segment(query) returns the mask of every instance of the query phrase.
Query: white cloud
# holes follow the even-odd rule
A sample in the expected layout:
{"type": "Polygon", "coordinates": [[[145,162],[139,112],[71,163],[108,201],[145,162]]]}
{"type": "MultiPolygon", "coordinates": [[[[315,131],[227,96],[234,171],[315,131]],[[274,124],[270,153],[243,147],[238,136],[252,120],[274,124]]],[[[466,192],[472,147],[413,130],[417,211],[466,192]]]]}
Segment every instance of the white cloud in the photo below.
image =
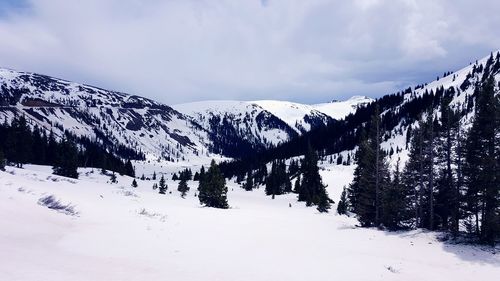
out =
{"type": "Polygon", "coordinates": [[[497,1],[475,1],[472,5],[469,1],[433,0],[359,0],[355,1],[299,0],[236,1],[180,0],[160,1],[118,0],[102,1],[32,0],[26,9],[15,10],[0,17],[0,65],[26,71],[34,71],[151,97],[169,103],[206,99],[250,99],[269,98],[316,102],[357,94],[367,94],[375,96],[394,91],[411,83],[423,82],[441,72],[454,69],[498,47],[500,43],[496,31],[500,21],[495,14],[500,5],[497,1]],[[480,7],[483,15],[472,12],[480,7]]]}

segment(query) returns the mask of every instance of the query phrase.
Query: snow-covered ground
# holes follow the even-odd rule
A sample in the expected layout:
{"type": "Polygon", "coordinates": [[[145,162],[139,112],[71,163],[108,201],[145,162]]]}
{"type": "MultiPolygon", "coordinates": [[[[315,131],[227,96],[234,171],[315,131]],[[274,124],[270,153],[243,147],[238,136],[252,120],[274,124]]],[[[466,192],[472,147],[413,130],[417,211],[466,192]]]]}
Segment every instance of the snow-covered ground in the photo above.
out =
{"type": "MultiPolygon", "coordinates": [[[[248,193],[230,182],[228,197],[231,209],[223,210],[201,207],[195,195],[196,183],[190,182],[191,190],[183,200],[176,190],[177,184],[167,179],[171,194],[161,195],[151,189],[153,181],[138,181],[139,188],[131,187],[132,178],[118,176],[118,184],[109,184],[109,176],[101,175],[98,169],[80,169],[80,180],[72,180],[52,175],[49,167],[27,165],[25,169],[7,168],[7,172],[0,172],[0,280],[198,280],[461,280],[495,280],[500,274],[500,256],[478,247],[445,244],[436,240],[436,234],[419,231],[391,233],[370,229],[356,228],[356,220],[334,213],[322,214],[297,202],[294,195],[279,196],[274,200],[265,196],[262,188],[248,193]],[[50,209],[39,201],[43,198],[47,202],[58,199],[61,210],[50,209]]],[[[342,187],[351,180],[353,168],[348,166],[328,166],[321,172],[331,197],[337,202],[342,187]]]]}

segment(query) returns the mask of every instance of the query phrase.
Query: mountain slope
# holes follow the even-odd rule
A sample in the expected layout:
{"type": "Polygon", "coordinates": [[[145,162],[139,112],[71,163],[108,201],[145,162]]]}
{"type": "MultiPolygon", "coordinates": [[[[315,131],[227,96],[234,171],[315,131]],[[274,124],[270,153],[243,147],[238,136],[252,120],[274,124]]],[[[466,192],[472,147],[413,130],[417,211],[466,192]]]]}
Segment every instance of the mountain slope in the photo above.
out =
{"type": "Polygon", "coordinates": [[[333,101],[328,103],[324,103],[312,105],[312,107],[318,111],[323,113],[329,116],[334,119],[339,120],[344,118],[348,115],[355,112],[359,107],[364,106],[374,101],[374,99],[368,97],[362,96],[354,96],[344,101],[333,101]]]}
{"type": "Polygon", "coordinates": [[[335,102],[316,105],[309,105],[277,100],[239,101],[204,101],[174,105],[173,108],[186,115],[190,116],[205,129],[212,133],[211,137],[215,139],[224,139],[232,142],[233,146],[237,146],[240,153],[235,151],[233,156],[244,156],[253,150],[260,150],[281,144],[309,131],[316,128],[323,127],[334,121],[331,116],[341,119],[358,108],[371,102],[371,99],[363,97],[342,102],[335,102]]]}
{"type": "Polygon", "coordinates": [[[363,98],[314,106],[282,101],[258,101],[250,102],[228,101],[211,101],[177,105],[173,108],[150,99],[63,80],[39,74],[0,69],[0,117],[8,121],[12,120],[16,115],[23,115],[29,120],[29,124],[53,132],[58,139],[63,138],[65,131],[106,144],[110,147],[121,146],[142,152],[150,159],[163,159],[175,161],[220,155],[239,158],[293,139],[314,128],[323,127],[334,120],[331,116],[342,118],[361,104],[368,103],[370,99],[363,98]]]}
{"type": "Polygon", "coordinates": [[[91,139],[96,139],[104,143],[118,144],[144,152],[149,158],[163,158],[169,160],[179,159],[208,153],[211,144],[207,142],[208,133],[188,117],[174,110],[170,107],[149,99],[62,80],[38,74],[19,72],[0,68],[0,116],[10,121],[15,115],[25,115],[31,125],[36,125],[62,138],[66,130],[78,136],[85,136],[91,139]]]}
{"type": "Polygon", "coordinates": [[[328,124],[332,119],[331,117],[315,109],[310,105],[296,103],[284,101],[270,100],[259,100],[250,102],[255,104],[270,112],[274,115],[282,120],[299,133],[304,133],[312,129],[328,124]]]}
{"type": "MultiPolygon", "coordinates": [[[[330,123],[326,128],[314,129],[292,140],[277,147],[232,163],[222,166],[227,175],[234,175],[246,172],[249,167],[255,167],[276,159],[285,159],[305,154],[308,144],[319,151],[324,160],[334,161],[340,154],[344,154],[344,163],[347,155],[353,160],[355,150],[363,134],[367,129],[371,117],[375,112],[377,105],[380,109],[381,123],[382,147],[386,150],[390,157],[391,164],[395,164],[399,157],[402,165],[406,162],[408,153],[408,131],[419,126],[419,121],[423,120],[430,112],[439,119],[440,115],[441,104],[445,98],[450,100],[448,106],[460,115],[460,125],[464,134],[474,113],[473,108],[475,96],[476,83],[481,80],[487,66],[493,74],[497,85],[500,80],[500,52],[496,52],[470,65],[453,73],[447,73],[442,77],[430,83],[413,87],[397,93],[384,96],[374,102],[358,108],[342,120],[330,123]]],[[[317,109],[327,108],[330,104],[318,105],[317,109]]],[[[497,96],[500,92],[497,86],[497,96]]]]}

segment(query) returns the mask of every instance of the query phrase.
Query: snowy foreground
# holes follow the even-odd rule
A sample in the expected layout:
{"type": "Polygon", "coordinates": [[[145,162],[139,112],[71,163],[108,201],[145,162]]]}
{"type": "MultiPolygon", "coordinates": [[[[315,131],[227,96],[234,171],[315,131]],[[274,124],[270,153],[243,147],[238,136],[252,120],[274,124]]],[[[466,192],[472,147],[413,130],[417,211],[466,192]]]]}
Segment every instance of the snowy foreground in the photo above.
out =
{"type": "MultiPolygon", "coordinates": [[[[200,207],[194,194],[197,183],[190,183],[191,190],[185,199],[181,199],[177,191],[161,196],[151,189],[153,182],[138,180],[139,188],[131,188],[132,179],[118,176],[118,184],[108,184],[109,177],[100,174],[100,170],[80,169],[81,180],[71,180],[51,175],[48,167],[28,166],[24,169],[7,168],[7,172],[0,172],[0,280],[218,280],[471,280],[496,280],[500,275],[500,255],[478,247],[444,244],[436,240],[436,234],[418,231],[393,233],[355,227],[356,220],[334,214],[321,214],[296,202],[294,195],[281,196],[273,200],[265,196],[262,189],[247,193],[231,182],[228,197],[232,209],[224,210],[200,207]]],[[[337,199],[343,186],[352,178],[352,167],[332,166],[322,173],[332,198],[337,199]]],[[[177,185],[168,180],[169,190],[176,190],[177,185]]]]}

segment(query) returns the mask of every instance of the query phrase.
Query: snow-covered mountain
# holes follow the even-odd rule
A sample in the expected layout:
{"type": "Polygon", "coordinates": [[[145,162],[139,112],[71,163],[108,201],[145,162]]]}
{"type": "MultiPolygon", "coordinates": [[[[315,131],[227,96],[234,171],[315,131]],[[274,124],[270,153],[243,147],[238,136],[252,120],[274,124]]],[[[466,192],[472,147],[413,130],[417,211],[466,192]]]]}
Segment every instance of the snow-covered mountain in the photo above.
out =
{"type": "MultiPolygon", "coordinates": [[[[496,90],[497,95],[500,95],[500,90],[499,86],[500,78],[500,51],[496,51],[485,57],[457,71],[448,73],[427,84],[417,86],[404,92],[403,101],[399,104],[391,109],[381,113],[381,115],[393,114],[395,117],[400,112],[409,108],[411,103],[424,99],[425,96],[450,95],[450,101],[447,106],[454,111],[460,114],[460,121],[461,133],[464,134],[471,124],[471,120],[474,115],[475,92],[478,84],[481,80],[486,70],[493,75],[497,85],[496,90]]],[[[419,126],[419,118],[410,118],[408,114],[404,116],[398,116],[397,125],[385,132],[383,146],[388,151],[392,149],[396,152],[390,158],[393,166],[399,157],[403,165],[407,159],[408,151],[406,144],[408,130],[410,127],[415,128],[419,126]]],[[[421,118],[425,118],[430,112],[437,118],[441,118],[441,104],[435,104],[430,105],[432,111],[421,112],[421,118]]]]}
{"type": "Polygon", "coordinates": [[[190,118],[174,110],[168,106],[149,99],[62,80],[42,75],[15,71],[0,68],[0,116],[9,120],[16,115],[24,115],[32,126],[36,125],[54,133],[57,137],[62,137],[66,130],[78,136],[84,136],[105,143],[121,145],[141,151],[152,157],[160,157],[166,159],[176,159],[208,153],[210,146],[208,133],[190,118]]]}
{"type": "Polygon", "coordinates": [[[341,119],[353,112],[360,106],[370,103],[374,100],[366,97],[355,97],[345,101],[334,101],[329,103],[310,105],[285,101],[271,100],[243,101],[204,101],[174,105],[173,108],[186,115],[190,116],[205,129],[211,132],[217,132],[223,138],[228,138],[230,134],[248,142],[240,144],[240,148],[247,146],[254,146],[263,148],[282,143],[320,126],[326,125],[334,119],[341,119]]]}
{"type": "Polygon", "coordinates": [[[334,119],[338,120],[343,118],[348,115],[355,112],[360,106],[366,105],[374,101],[374,99],[364,96],[354,96],[344,101],[339,101],[335,100],[328,103],[324,103],[316,104],[312,106],[314,109],[327,115],[334,119]]]}
{"type": "Polygon", "coordinates": [[[299,133],[307,132],[316,127],[326,124],[333,119],[339,120],[350,114],[355,112],[358,108],[374,101],[373,99],[363,96],[355,96],[345,101],[339,101],[335,100],[331,102],[311,105],[285,101],[269,100],[262,100],[252,101],[251,103],[255,104],[270,112],[287,123],[290,126],[299,133]]]}
{"type": "Polygon", "coordinates": [[[325,125],[334,119],[341,118],[352,112],[360,105],[370,102],[368,98],[351,99],[345,102],[335,102],[319,105],[307,105],[283,101],[255,101],[251,102],[231,101],[208,101],[177,105],[173,108],[150,99],[63,80],[39,74],[0,69],[0,118],[10,121],[17,115],[24,115],[32,126],[37,126],[53,133],[61,139],[65,131],[113,146],[121,146],[142,152],[150,159],[160,158],[173,161],[220,155],[232,157],[240,157],[246,154],[285,142],[316,127],[325,125]]]}
{"type": "Polygon", "coordinates": [[[228,139],[234,139],[234,141],[240,141],[240,149],[251,149],[252,147],[263,148],[281,143],[290,139],[298,135],[288,124],[268,111],[256,104],[242,101],[205,101],[175,105],[175,109],[191,117],[204,128],[209,131],[216,134],[221,138],[228,139]]]}
{"type": "MultiPolygon", "coordinates": [[[[443,106],[452,110],[458,117],[459,121],[454,126],[460,127],[460,136],[464,136],[470,127],[472,118],[474,114],[474,106],[476,95],[476,90],[485,73],[492,74],[495,80],[495,86],[496,95],[500,95],[500,51],[497,51],[455,72],[448,72],[429,83],[419,85],[405,89],[399,92],[381,97],[374,103],[368,98],[356,96],[346,101],[313,105],[309,107],[339,120],[345,117],[345,122],[335,122],[324,130],[314,130],[304,133],[302,138],[292,140],[275,149],[266,151],[259,156],[244,159],[235,165],[227,168],[227,173],[245,173],[248,169],[276,159],[289,159],[305,153],[306,148],[304,142],[310,142],[315,149],[320,151],[324,162],[352,164],[357,146],[375,111],[375,103],[380,107],[382,147],[388,154],[393,169],[399,159],[402,168],[408,159],[410,137],[409,132],[419,127],[419,123],[426,120],[428,115],[432,113],[438,125],[436,131],[442,126],[441,113],[443,106]]],[[[267,106],[271,112],[276,102],[262,102],[261,105],[267,106]]],[[[442,137],[435,132],[437,138],[442,137]]],[[[276,109],[275,114],[280,115],[276,109]]],[[[291,117],[288,122],[293,122],[291,117]]]]}

